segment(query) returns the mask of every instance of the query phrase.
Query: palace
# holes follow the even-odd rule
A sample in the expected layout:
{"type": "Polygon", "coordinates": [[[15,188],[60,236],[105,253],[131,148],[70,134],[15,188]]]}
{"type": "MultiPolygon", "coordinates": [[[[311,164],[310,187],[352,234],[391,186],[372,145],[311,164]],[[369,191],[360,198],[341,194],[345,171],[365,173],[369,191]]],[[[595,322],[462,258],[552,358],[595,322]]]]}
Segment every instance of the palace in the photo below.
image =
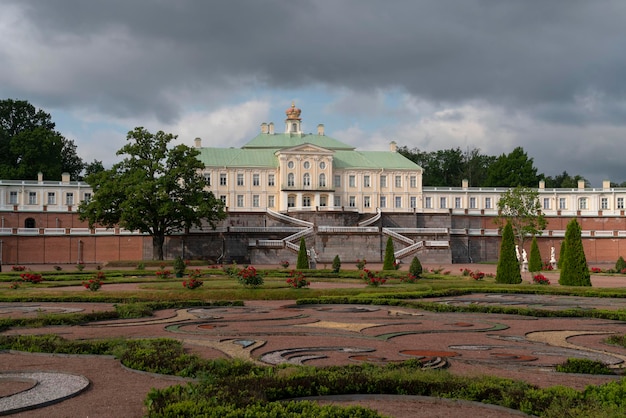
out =
{"type": "MultiPolygon", "coordinates": [[[[273,123],[262,123],[259,134],[240,148],[207,148],[198,137],[194,144],[205,167],[202,172],[210,186],[210,190],[225,203],[229,217],[214,230],[198,229],[168,237],[165,250],[167,259],[178,256],[224,262],[276,264],[283,259],[295,259],[300,238],[305,238],[308,248],[314,248],[319,263],[328,263],[338,254],[344,262],[366,259],[373,262],[382,260],[387,236],[393,239],[396,256],[401,260],[418,255],[423,262],[433,264],[497,261],[500,239],[495,222],[499,197],[507,188],[472,188],[465,181],[456,187],[422,187],[422,168],[396,152],[396,144],[391,142],[389,151],[363,151],[325,135],[324,125],[318,125],[316,133],[303,133],[301,110],[293,104],[286,112],[284,132],[276,134],[273,123]]],[[[101,263],[112,260],[152,259],[151,237],[121,229],[91,228],[76,215],[77,205],[93,196],[89,185],[63,175],[61,181],[44,180],[41,173],[37,180],[0,181],[0,264],[34,264],[101,263]]],[[[610,181],[604,181],[601,188],[589,188],[582,182],[572,189],[547,189],[541,181],[537,190],[548,225],[539,240],[541,254],[547,259],[551,247],[560,248],[567,223],[576,217],[581,224],[586,255],[589,262],[613,262],[626,252],[626,220],[624,204],[626,189],[610,187],[610,181]]]]}

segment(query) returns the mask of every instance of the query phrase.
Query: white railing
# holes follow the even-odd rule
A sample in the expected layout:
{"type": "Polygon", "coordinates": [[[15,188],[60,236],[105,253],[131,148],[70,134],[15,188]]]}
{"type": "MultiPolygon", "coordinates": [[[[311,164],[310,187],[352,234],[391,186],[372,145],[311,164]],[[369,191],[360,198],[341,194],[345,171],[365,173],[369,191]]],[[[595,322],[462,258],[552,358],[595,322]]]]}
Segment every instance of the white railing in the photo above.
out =
{"type": "Polygon", "coordinates": [[[409,254],[417,251],[423,247],[424,245],[423,241],[420,241],[415,243],[404,248],[394,252],[394,257],[397,258],[401,258],[409,254]]]}
{"type": "Polygon", "coordinates": [[[379,227],[365,227],[357,226],[359,227],[337,226],[318,226],[318,232],[321,233],[379,233],[379,227]]]}
{"type": "Polygon", "coordinates": [[[96,228],[95,227],[94,232],[96,235],[114,235],[115,233],[115,229],[111,228],[96,228]]]}
{"type": "Polygon", "coordinates": [[[377,208],[377,214],[372,217],[358,223],[358,226],[362,227],[370,225],[375,222],[379,220],[381,217],[381,212],[379,208],[377,208]]]}
{"type": "Polygon", "coordinates": [[[430,247],[438,247],[440,248],[449,247],[449,242],[447,241],[425,241],[425,246],[430,247]]]}
{"type": "Polygon", "coordinates": [[[617,236],[620,237],[626,237],[626,231],[620,231],[622,230],[618,231],[617,232],[617,236]]]}
{"type": "Polygon", "coordinates": [[[276,218],[283,221],[294,224],[300,225],[306,227],[312,227],[314,224],[310,222],[291,217],[278,212],[272,211],[274,210],[267,209],[267,214],[276,218]]]}
{"type": "Polygon", "coordinates": [[[44,228],[44,235],[65,235],[66,230],[64,229],[66,228],[44,228]]]}
{"type": "Polygon", "coordinates": [[[414,245],[415,241],[409,238],[395,232],[387,228],[382,228],[383,235],[384,234],[388,235],[398,240],[406,243],[410,245],[414,245]]]}
{"type": "Polygon", "coordinates": [[[261,247],[282,248],[285,246],[285,242],[282,240],[257,240],[256,242],[256,246],[261,247]]]}
{"type": "Polygon", "coordinates": [[[495,236],[499,235],[499,230],[497,229],[484,229],[483,231],[484,235],[495,236]]]}
{"type": "Polygon", "coordinates": [[[595,237],[613,237],[614,235],[614,231],[595,231],[594,234],[595,237]]]}
{"type": "Polygon", "coordinates": [[[467,234],[470,235],[482,235],[482,229],[467,229],[467,234]]]}
{"type": "Polygon", "coordinates": [[[555,237],[564,237],[565,235],[565,231],[563,230],[552,230],[552,236],[555,237]]]}
{"type": "Polygon", "coordinates": [[[39,235],[39,228],[18,228],[17,230],[17,234],[22,235],[39,235]]]}
{"type": "Polygon", "coordinates": [[[385,228],[387,229],[396,232],[400,234],[420,234],[424,235],[429,234],[429,235],[436,234],[446,234],[449,232],[448,228],[385,228]]]}
{"type": "Polygon", "coordinates": [[[587,230],[583,230],[582,232],[581,230],[581,237],[590,237],[591,235],[591,231],[587,230]]]}
{"type": "Polygon", "coordinates": [[[252,233],[270,233],[274,232],[279,233],[292,233],[301,231],[304,227],[242,227],[233,226],[229,227],[229,232],[252,233]]]}
{"type": "Polygon", "coordinates": [[[450,234],[453,235],[467,235],[467,229],[450,229],[450,234]]]}
{"type": "Polygon", "coordinates": [[[301,238],[302,237],[312,234],[314,231],[312,227],[309,227],[289,236],[284,238],[283,241],[288,242],[294,241],[301,238]]]}
{"type": "Polygon", "coordinates": [[[297,245],[287,241],[284,241],[285,247],[297,252],[299,251],[299,245],[297,245]]]}
{"type": "Polygon", "coordinates": [[[0,235],[11,235],[13,233],[13,229],[11,228],[0,228],[0,235]]]}
{"type": "Polygon", "coordinates": [[[90,229],[88,228],[70,228],[70,235],[89,235],[90,233],[90,229]]]}

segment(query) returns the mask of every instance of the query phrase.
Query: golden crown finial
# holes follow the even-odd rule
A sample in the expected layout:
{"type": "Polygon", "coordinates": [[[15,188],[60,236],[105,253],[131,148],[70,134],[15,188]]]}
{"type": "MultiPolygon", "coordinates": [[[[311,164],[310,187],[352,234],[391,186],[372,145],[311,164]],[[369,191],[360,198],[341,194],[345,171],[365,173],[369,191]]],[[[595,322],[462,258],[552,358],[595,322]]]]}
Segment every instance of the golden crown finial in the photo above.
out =
{"type": "Polygon", "coordinates": [[[300,120],[301,109],[295,107],[295,101],[292,101],[291,107],[285,111],[286,115],[287,115],[287,119],[292,120],[300,120]]]}

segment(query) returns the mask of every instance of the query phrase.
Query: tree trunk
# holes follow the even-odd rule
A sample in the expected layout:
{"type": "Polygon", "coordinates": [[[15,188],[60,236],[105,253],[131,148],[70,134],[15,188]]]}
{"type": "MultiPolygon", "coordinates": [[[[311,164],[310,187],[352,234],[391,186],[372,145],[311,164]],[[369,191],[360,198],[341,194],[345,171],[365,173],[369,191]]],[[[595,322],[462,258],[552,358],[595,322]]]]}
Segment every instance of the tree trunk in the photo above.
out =
{"type": "Polygon", "coordinates": [[[163,248],[165,239],[165,235],[154,235],[153,238],[153,259],[160,260],[164,260],[164,255],[163,248]]]}

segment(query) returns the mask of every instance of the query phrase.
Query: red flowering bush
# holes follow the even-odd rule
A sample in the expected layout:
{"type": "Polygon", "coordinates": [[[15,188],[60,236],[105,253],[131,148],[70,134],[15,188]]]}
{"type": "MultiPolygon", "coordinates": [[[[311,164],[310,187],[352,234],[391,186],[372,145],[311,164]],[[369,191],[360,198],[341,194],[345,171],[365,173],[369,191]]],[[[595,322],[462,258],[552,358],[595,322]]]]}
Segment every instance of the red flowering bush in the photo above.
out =
{"type": "Polygon", "coordinates": [[[189,279],[191,280],[183,281],[182,283],[183,287],[184,287],[188,289],[192,289],[192,290],[202,286],[203,285],[203,281],[199,279],[193,277],[189,279]]]}
{"type": "Polygon", "coordinates": [[[534,276],[533,277],[533,282],[537,284],[544,285],[549,285],[550,283],[549,279],[548,279],[544,276],[542,274],[538,274],[534,276]]]}
{"type": "Polygon", "coordinates": [[[551,263],[549,262],[545,262],[542,267],[542,270],[550,271],[554,269],[551,263]]]}
{"type": "Polygon", "coordinates": [[[308,287],[311,283],[305,279],[304,273],[300,271],[293,270],[289,273],[289,278],[286,280],[287,284],[288,284],[294,288],[299,288],[308,287]]]}
{"type": "Polygon", "coordinates": [[[289,267],[290,264],[288,260],[281,260],[280,263],[281,267],[285,268],[285,269],[289,267]]]}
{"type": "Polygon", "coordinates": [[[40,283],[43,279],[41,274],[31,273],[22,273],[24,274],[20,274],[22,281],[29,282],[35,284],[40,283]]]}
{"type": "Polygon", "coordinates": [[[485,277],[485,273],[478,270],[470,272],[470,276],[475,280],[481,280],[485,277]]]}
{"type": "Polygon", "coordinates": [[[379,273],[372,272],[371,270],[367,269],[363,269],[363,271],[361,274],[361,278],[365,281],[368,286],[377,287],[386,283],[387,279],[379,276],[379,273]]]}
{"type": "Polygon", "coordinates": [[[401,282],[406,283],[416,283],[419,279],[420,278],[410,273],[406,276],[401,278],[401,282]]]}
{"type": "Polygon", "coordinates": [[[25,271],[26,267],[24,266],[15,265],[13,266],[12,266],[11,270],[14,271],[25,271]]]}
{"type": "Polygon", "coordinates": [[[155,274],[157,278],[161,278],[165,279],[170,278],[172,273],[171,272],[170,270],[164,270],[163,269],[156,271],[156,273],[155,274]]]}
{"type": "Polygon", "coordinates": [[[592,273],[602,273],[602,269],[597,267],[593,267],[590,269],[592,273]]]}
{"type": "Polygon", "coordinates": [[[242,285],[252,287],[257,287],[263,285],[264,281],[263,276],[259,275],[255,267],[249,266],[237,272],[238,280],[242,285]]]}
{"type": "Polygon", "coordinates": [[[367,262],[364,258],[363,260],[357,259],[356,265],[358,270],[364,270],[365,267],[367,263],[367,262]]]}
{"type": "Polygon", "coordinates": [[[101,287],[103,282],[99,279],[95,278],[87,281],[83,281],[83,286],[87,289],[91,291],[98,291],[101,287]]]}
{"type": "Polygon", "coordinates": [[[471,272],[471,270],[467,268],[462,268],[460,269],[462,276],[469,276],[471,272]]]}
{"type": "Polygon", "coordinates": [[[203,275],[202,271],[200,269],[196,268],[196,269],[189,271],[189,273],[188,274],[191,279],[198,279],[202,277],[203,275]]]}

